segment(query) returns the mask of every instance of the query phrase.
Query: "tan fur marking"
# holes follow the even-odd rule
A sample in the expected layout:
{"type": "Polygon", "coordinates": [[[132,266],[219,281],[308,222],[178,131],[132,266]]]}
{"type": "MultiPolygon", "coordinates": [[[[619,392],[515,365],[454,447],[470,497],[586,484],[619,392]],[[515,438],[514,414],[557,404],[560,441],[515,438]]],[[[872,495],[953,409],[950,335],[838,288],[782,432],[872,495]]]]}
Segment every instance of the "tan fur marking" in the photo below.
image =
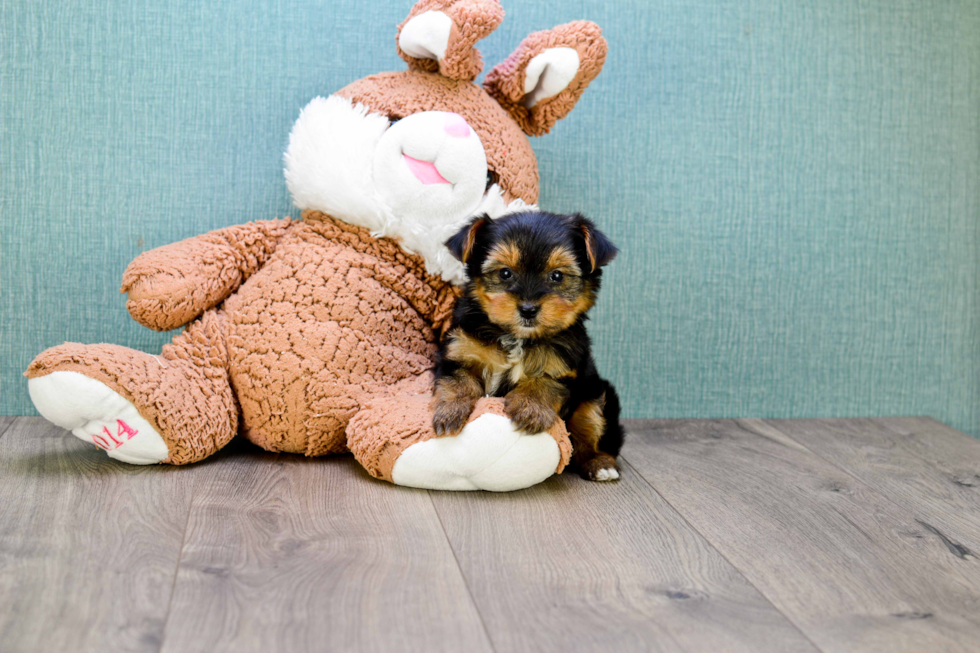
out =
{"type": "Polygon", "coordinates": [[[447,355],[451,360],[461,363],[465,362],[469,365],[479,365],[504,366],[507,362],[507,357],[498,347],[489,346],[458,328],[450,332],[447,347],[447,355]]]}
{"type": "Polygon", "coordinates": [[[597,477],[598,472],[603,469],[619,469],[614,457],[604,452],[599,451],[598,446],[606,428],[606,423],[603,413],[605,405],[604,393],[600,398],[580,404],[566,423],[568,427],[573,446],[572,465],[583,477],[592,480],[605,480],[597,477]]]}
{"type": "Polygon", "coordinates": [[[485,218],[481,218],[472,224],[467,234],[467,238],[461,258],[461,262],[466,263],[470,257],[478,232],[489,220],[485,218]]]}
{"type": "Polygon", "coordinates": [[[453,375],[440,378],[436,382],[433,394],[432,408],[433,412],[433,428],[438,436],[451,435],[459,433],[465,425],[477,401],[483,395],[483,385],[472,373],[465,369],[459,369],[453,375]]]}
{"type": "Polygon", "coordinates": [[[570,301],[558,295],[549,295],[542,303],[540,312],[538,316],[538,335],[557,333],[571,326],[580,315],[591,308],[594,303],[595,296],[591,291],[587,290],[570,301]]]}
{"type": "Polygon", "coordinates": [[[505,267],[518,271],[520,264],[520,250],[516,244],[509,241],[497,243],[488,254],[487,259],[483,267],[484,271],[505,267]]]}
{"type": "Polygon", "coordinates": [[[572,302],[571,310],[576,317],[592,308],[595,302],[596,297],[591,285],[588,285],[584,291],[572,302]]]}
{"type": "Polygon", "coordinates": [[[451,333],[446,352],[448,358],[467,367],[469,371],[482,380],[483,386],[481,392],[492,393],[498,380],[504,376],[510,364],[507,354],[500,348],[496,346],[489,346],[459,329],[454,329],[451,333]]]}
{"type": "Polygon", "coordinates": [[[565,362],[551,346],[538,346],[528,350],[525,355],[524,366],[525,374],[529,377],[539,377],[543,376],[558,379],[576,376],[576,372],[570,369],[565,362]]]}
{"type": "Polygon", "coordinates": [[[584,223],[581,227],[585,241],[586,252],[591,265],[591,271],[594,272],[596,268],[595,243],[591,231],[584,223]]]}
{"type": "Polygon", "coordinates": [[[557,381],[549,378],[528,378],[520,382],[505,398],[505,410],[517,428],[528,433],[537,433],[547,430],[558,418],[558,412],[568,397],[568,389],[557,381]]]}
{"type": "Polygon", "coordinates": [[[576,274],[580,273],[574,253],[563,247],[559,247],[551,252],[547,261],[546,266],[549,271],[560,269],[576,274]]]}
{"type": "Polygon", "coordinates": [[[482,395],[482,386],[474,376],[465,370],[460,370],[456,374],[440,378],[435,385],[434,396],[437,401],[450,400],[464,398],[473,398],[474,401],[482,395]]]}
{"type": "Polygon", "coordinates": [[[594,454],[598,448],[598,443],[605,431],[606,423],[603,415],[604,403],[604,396],[598,400],[584,402],[575,410],[567,424],[572,438],[575,453],[584,453],[594,454]]]}
{"type": "Polygon", "coordinates": [[[509,293],[505,292],[488,293],[481,280],[477,280],[475,287],[476,298],[491,321],[512,331],[517,331],[519,326],[517,307],[517,298],[509,293]]]}

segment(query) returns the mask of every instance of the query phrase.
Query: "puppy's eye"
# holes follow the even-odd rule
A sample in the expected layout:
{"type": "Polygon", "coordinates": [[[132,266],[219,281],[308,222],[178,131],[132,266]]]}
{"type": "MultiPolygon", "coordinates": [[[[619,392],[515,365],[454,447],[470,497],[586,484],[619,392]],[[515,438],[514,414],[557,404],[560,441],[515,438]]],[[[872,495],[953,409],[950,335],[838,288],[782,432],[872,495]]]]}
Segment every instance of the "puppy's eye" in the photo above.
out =
{"type": "Polygon", "coordinates": [[[393,125],[402,119],[400,116],[390,115],[389,117],[389,121],[390,125],[393,125]]]}
{"type": "Polygon", "coordinates": [[[485,191],[489,190],[494,184],[498,183],[499,179],[499,175],[492,170],[488,169],[487,176],[485,191]]]}
{"type": "Polygon", "coordinates": [[[561,283],[563,280],[565,275],[559,271],[554,271],[550,273],[549,278],[552,283],[557,284],[561,283]]]}
{"type": "Polygon", "coordinates": [[[502,281],[506,281],[510,280],[513,276],[512,270],[506,268],[502,268],[504,269],[499,270],[498,275],[502,281]]]}

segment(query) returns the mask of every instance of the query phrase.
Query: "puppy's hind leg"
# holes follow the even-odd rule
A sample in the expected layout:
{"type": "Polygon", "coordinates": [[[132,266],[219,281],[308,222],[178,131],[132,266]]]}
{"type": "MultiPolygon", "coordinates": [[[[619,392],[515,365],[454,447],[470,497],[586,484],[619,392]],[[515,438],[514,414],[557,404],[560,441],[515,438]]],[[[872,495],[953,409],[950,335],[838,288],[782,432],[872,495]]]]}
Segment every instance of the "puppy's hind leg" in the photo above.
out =
{"type": "Polygon", "coordinates": [[[618,457],[625,439],[625,433],[620,422],[620,401],[615,387],[603,378],[602,382],[605,386],[604,398],[603,415],[605,422],[605,431],[599,443],[600,450],[614,457],[618,457]]]}
{"type": "Polygon", "coordinates": [[[615,458],[618,454],[623,443],[624,435],[619,419],[620,406],[618,396],[612,385],[603,380],[606,389],[598,398],[582,402],[573,413],[567,423],[573,445],[573,451],[571,464],[582,477],[594,481],[614,481],[620,479],[620,470],[615,458]]]}

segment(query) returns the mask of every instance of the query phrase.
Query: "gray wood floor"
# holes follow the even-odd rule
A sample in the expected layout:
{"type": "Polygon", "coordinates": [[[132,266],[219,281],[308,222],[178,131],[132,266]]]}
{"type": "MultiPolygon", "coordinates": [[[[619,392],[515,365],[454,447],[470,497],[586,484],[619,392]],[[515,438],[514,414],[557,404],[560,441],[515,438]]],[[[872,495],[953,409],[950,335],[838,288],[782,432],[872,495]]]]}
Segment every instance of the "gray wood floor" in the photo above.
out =
{"type": "Polygon", "coordinates": [[[314,460],[265,453],[239,441],[207,462],[186,468],[136,467],[120,464],[40,418],[0,418],[0,651],[535,651],[568,650],[732,651],[980,651],[980,467],[980,442],[927,418],[772,421],[630,421],[621,482],[602,486],[565,475],[512,494],[425,492],[373,481],[349,456],[314,460]]]}

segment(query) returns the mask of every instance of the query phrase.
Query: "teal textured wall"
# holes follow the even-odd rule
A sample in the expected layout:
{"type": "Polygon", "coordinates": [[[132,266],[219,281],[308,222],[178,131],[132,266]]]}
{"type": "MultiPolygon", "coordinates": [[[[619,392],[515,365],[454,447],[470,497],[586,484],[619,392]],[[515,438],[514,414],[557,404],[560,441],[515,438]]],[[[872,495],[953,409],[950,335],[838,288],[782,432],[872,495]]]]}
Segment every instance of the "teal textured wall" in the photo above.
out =
{"type": "MultiPolygon", "coordinates": [[[[809,416],[929,414],[977,436],[980,432],[980,4],[974,0],[573,0],[557,3],[504,0],[508,20],[481,46],[488,64],[499,62],[530,31],[586,16],[601,24],[611,45],[607,67],[571,116],[535,144],[542,171],[542,205],[553,210],[580,210],[597,219],[624,251],[610,269],[593,327],[599,365],[620,386],[628,416],[809,416]]],[[[281,172],[281,156],[291,123],[304,103],[369,73],[404,67],[394,52],[394,29],[410,8],[410,1],[310,0],[0,0],[0,413],[33,414],[21,373],[36,352],[64,341],[113,342],[156,352],[169,336],[142,329],[129,318],[117,287],[126,264],[141,251],[228,224],[292,214],[281,172]]]]}

